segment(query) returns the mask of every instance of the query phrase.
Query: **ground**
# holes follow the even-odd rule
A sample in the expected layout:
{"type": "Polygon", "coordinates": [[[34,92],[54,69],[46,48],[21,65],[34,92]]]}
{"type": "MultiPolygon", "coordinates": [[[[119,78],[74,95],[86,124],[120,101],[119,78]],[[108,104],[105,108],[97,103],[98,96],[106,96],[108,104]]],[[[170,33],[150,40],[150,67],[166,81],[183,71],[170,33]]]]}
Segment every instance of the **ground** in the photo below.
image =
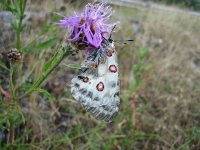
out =
{"type": "MultiPolygon", "coordinates": [[[[188,15],[170,13],[164,11],[145,8],[133,8],[114,6],[115,12],[112,20],[120,22],[112,36],[115,42],[119,60],[121,87],[121,105],[120,112],[111,124],[108,124],[92,119],[85,111],[72,97],[70,93],[70,81],[78,72],[76,69],[68,68],[64,64],[80,63],[83,59],[84,51],[74,56],[70,56],[62,62],[60,66],[55,70],[42,86],[57,99],[52,101],[40,94],[36,92],[29,97],[21,101],[26,117],[26,130],[31,129],[29,145],[23,144],[20,145],[32,149],[116,149],[120,150],[127,149],[143,149],[147,150],[161,149],[165,150],[174,149],[190,149],[195,150],[200,149],[200,139],[199,135],[200,115],[199,108],[200,86],[200,46],[199,42],[200,36],[200,18],[188,15]],[[147,66],[139,75],[141,80],[140,85],[134,88],[137,74],[134,71],[136,66],[140,66],[141,59],[137,54],[144,49],[149,50],[142,61],[142,65],[147,66]],[[125,40],[133,39],[134,41],[123,44],[125,40]]],[[[54,48],[65,41],[66,32],[51,23],[58,20],[60,18],[51,12],[59,12],[67,16],[72,15],[74,10],[80,11],[83,4],[79,2],[70,3],[66,1],[61,2],[56,1],[46,2],[36,1],[27,3],[27,18],[24,20],[27,26],[23,35],[23,47],[30,49],[28,43],[33,47],[40,41],[44,41],[55,37],[59,39],[56,44],[44,50],[33,50],[25,55],[24,62],[26,62],[25,68],[29,70],[36,69],[31,73],[30,83],[37,79],[45,63],[52,55],[55,50],[54,48]]],[[[2,52],[14,46],[12,37],[9,34],[7,42],[4,43],[2,52]]],[[[6,85],[0,85],[5,89],[7,89],[6,85]]],[[[0,75],[4,77],[4,71],[0,75]]]]}

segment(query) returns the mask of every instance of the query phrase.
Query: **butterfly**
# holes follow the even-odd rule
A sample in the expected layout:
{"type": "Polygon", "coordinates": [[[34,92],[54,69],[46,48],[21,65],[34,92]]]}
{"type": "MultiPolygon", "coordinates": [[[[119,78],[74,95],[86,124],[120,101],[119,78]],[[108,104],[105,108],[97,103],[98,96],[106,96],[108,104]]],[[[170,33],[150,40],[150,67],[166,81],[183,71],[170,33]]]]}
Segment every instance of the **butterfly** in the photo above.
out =
{"type": "Polygon", "coordinates": [[[107,40],[105,39],[102,44],[101,50],[99,49],[95,50],[82,62],[81,67],[81,71],[79,75],[75,77],[71,80],[71,92],[72,96],[76,99],[76,101],[80,102],[87,112],[95,118],[99,120],[103,120],[106,122],[111,122],[113,118],[119,110],[120,101],[119,92],[120,92],[119,71],[117,60],[117,53],[115,49],[114,43],[112,39],[107,40]]]}

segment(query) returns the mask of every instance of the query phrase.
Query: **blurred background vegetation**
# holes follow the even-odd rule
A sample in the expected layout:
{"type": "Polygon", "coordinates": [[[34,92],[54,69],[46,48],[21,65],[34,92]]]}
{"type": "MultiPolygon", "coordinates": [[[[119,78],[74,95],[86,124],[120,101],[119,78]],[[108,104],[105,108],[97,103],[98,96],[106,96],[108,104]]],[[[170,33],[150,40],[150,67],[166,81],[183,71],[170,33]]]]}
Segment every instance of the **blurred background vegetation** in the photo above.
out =
{"type": "MultiPolygon", "coordinates": [[[[170,5],[171,4],[176,4],[184,6],[194,10],[198,10],[199,12],[200,8],[200,0],[152,0],[156,2],[160,2],[165,3],[170,5]]],[[[144,1],[148,1],[150,0],[146,0],[144,1]]]]}
{"type": "Polygon", "coordinates": [[[58,12],[66,16],[72,16],[75,10],[78,14],[83,8],[86,3],[91,1],[74,0],[46,1],[37,0],[31,1],[27,0],[5,0],[0,3],[0,97],[0,149],[29,149],[38,150],[42,149],[85,150],[160,150],[200,150],[200,51],[200,17],[187,14],[188,9],[199,9],[199,1],[197,0],[170,1],[161,1],[165,3],[177,4],[178,7],[183,4],[189,6],[189,8],[182,8],[186,13],[177,13],[154,9],[146,7],[126,7],[119,5],[112,5],[115,12],[112,17],[112,21],[121,21],[112,36],[115,41],[122,41],[133,39],[134,41],[127,44],[119,42],[115,42],[119,60],[121,87],[121,106],[120,111],[112,123],[108,124],[95,120],[89,116],[81,106],[72,99],[70,92],[70,80],[79,72],[69,64],[79,64],[84,58],[84,52],[80,52],[76,55],[70,55],[48,76],[41,86],[37,87],[33,93],[25,97],[21,97],[27,89],[30,89],[44,75],[44,71],[51,65],[51,58],[57,54],[58,48],[66,42],[66,32],[53,24],[61,18],[53,12],[58,12]],[[18,48],[21,53],[22,57],[20,61],[10,64],[7,54],[11,48],[18,48]],[[26,6],[23,13],[23,5],[26,1],[26,6]],[[13,72],[17,73],[14,77],[13,72]]]}

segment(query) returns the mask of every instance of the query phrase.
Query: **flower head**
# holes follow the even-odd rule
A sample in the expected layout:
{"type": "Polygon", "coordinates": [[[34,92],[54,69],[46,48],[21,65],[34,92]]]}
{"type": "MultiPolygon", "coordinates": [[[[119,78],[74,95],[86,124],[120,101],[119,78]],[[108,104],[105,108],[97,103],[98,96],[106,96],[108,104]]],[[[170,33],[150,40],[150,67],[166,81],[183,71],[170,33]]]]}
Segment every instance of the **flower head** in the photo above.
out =
{"type": "Polygon", "coordinates": [[[110,24],[106,23],[110,18],[113,12],[111,7],[104,3],[94,3],[90,4],[90,3],[85,6],[84,12],[79,15],[75,15],[75,16],[70,18],[62,16],[64,18],[57,23],[56,24],[60,25],[65,28],[69,30],[70,32],[68,40],[73,43],[79,46],[99,48],[104,38],[107,39],[111,33],[112,28],[118,23],[112,23],[110,24]]]}

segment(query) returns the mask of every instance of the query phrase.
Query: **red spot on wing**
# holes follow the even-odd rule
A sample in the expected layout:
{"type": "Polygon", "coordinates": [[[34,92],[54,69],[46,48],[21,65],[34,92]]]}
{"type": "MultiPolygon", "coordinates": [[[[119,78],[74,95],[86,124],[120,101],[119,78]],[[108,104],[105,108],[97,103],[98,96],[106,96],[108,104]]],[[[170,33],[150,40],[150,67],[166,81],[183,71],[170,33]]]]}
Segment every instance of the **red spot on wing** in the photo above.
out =
{"type": "Polygon", "coordinates": [[[98,91],[103,91],[104,90],[104,86],[103,82],[99,82],[96,87],[98,91]]]}
{"type": "Polygon", "coordinates": [[[89,78],[88,77],[84,77],[83,80],[83,82],[87,83],[89,80],[89,78]]]}
{"type": "Polygon", "coordinates": [[[115,50],[116,49],[112,48],[111,49],[106,52],[108,53],[106,53],[108,57],[111,57],[112,56],[112,52],[113,54],[115,50]]]}
{"type": "Polygon", "coordinates": [[[113,53],[116,51],[114,50],[116,49],[112,48],[109,50],[113,53]]]}
{"type": "Polygon", "coordinates": [[[114,65],[110,65],[109,68],[110,71],[114,73],[117,72],[117,67],[114,65]]]}
{"type": "Polygon", "coordinates": [[[108,57],[111,57],[112,56],[112,52],[110,50],[106,53],[108,57]]]}

